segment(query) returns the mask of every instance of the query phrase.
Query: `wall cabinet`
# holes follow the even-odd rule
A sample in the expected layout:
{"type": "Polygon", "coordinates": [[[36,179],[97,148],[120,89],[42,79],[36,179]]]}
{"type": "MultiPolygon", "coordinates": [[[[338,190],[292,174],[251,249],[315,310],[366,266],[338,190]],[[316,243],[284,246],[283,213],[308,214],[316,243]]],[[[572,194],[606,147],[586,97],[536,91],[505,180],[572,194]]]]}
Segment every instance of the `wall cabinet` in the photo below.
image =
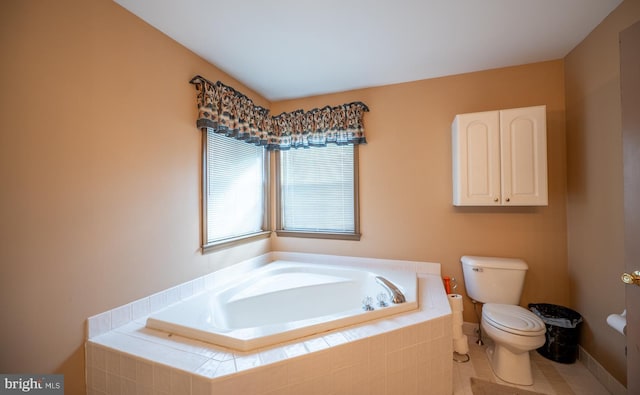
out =
{"type": "Polygon", "coordinates": [[[546,106],[530,107],[456,115],[452,125],[453,171],[453,205],[460,206],[542,206],[548,204],[547,175],[546,120],[546,106]]]}

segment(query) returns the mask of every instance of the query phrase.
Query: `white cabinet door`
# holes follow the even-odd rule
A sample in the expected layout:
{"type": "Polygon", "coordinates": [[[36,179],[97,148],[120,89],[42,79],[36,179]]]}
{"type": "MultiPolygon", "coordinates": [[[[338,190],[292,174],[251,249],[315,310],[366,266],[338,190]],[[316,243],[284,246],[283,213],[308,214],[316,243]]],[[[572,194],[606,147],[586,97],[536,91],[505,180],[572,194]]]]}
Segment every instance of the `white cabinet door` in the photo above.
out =
{"type": "Polygon", "coordinates": [[[531,107],[456,115],[452,127],[453,169],[453,204],[459,206],[515,205],[547,205],[546,117],[546,106],[531,107]]]}
{"type": "Polygon", "coordinates": [[[546,125],[546,110],[545,106],[532,107],[504,110],[500,111],[501,165],[502,172],[501,179],[502,202],[506,205],[548,205],[547,180],[546,125]]]}
{"type": "Polygon", "coordinates": [[[500,205],[500,146],[499,113],[495,111],[457,115],[454,121],[452,137],[454,162],[454,205],[500,205]]]}

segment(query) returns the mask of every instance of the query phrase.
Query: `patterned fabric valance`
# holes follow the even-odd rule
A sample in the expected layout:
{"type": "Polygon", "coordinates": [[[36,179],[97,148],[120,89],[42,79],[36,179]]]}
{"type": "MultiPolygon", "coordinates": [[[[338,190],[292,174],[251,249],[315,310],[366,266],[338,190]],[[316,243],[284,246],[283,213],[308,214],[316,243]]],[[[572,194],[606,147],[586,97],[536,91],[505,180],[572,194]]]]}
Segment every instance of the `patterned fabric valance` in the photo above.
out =
{"type": "Polygon", "coordinates": [[[190,82],[195,85],[198,92],[197,100],[198,112],[197,127],[204,131],[209,130],[265,147],[269,150],[280,150],[284,149],[317,146],[325,146],[329,143],[342,144],[366,144],[366,139],[363,124],[364,113],[370,111],[364,103],[355,102],[332,107],[328,106],[306,112],[299,110],[284,113],[271,117],[269,110],[255,104],[243,94],[219,81],[213,83],[197,75],[190,82]]]}

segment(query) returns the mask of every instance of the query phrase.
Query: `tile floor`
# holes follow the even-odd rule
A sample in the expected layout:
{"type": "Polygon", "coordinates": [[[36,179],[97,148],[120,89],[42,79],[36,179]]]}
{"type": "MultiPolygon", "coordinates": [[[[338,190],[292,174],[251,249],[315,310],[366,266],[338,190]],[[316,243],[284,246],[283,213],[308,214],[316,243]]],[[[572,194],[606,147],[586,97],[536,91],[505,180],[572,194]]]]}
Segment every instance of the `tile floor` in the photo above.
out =
{"type": "MultiPolygon", "coordinates": [[[[551,395],[609,395],[609,393],[601,383],[593,376],[582,362],[578,361],[572,364],[562,364],[546,359],[535,351],[531,353],[532,369],[534,377],[534,386],[515,386],[515,387],[551,395]]],[[[453,363],[453,395],[472,395],[470,384],[470,378],[475,377],[489,381],[493,381],[505,385],[509,385],[495,376],[492,371],[486,355],[486,345],[482,346],[475,344],[476,336],[469,336],[470,361],[465,363],[453,363]]]]}

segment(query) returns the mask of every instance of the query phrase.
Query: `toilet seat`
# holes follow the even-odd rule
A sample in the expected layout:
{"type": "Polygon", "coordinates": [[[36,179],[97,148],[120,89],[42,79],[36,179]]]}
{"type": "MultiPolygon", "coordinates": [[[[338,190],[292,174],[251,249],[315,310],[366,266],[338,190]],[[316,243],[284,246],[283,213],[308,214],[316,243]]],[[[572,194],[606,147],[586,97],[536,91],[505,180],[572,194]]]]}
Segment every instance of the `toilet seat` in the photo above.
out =
{"type": "Polygon", "coordinates": [[[506,332],[521,336],[539,336],[544,334],[546,330],[544,322],[536,315],[532,312],[522,307],[514,305],[498,304],[487,303],[483,306],[482,315],[487,323],[496,328],[506,332]]]}

